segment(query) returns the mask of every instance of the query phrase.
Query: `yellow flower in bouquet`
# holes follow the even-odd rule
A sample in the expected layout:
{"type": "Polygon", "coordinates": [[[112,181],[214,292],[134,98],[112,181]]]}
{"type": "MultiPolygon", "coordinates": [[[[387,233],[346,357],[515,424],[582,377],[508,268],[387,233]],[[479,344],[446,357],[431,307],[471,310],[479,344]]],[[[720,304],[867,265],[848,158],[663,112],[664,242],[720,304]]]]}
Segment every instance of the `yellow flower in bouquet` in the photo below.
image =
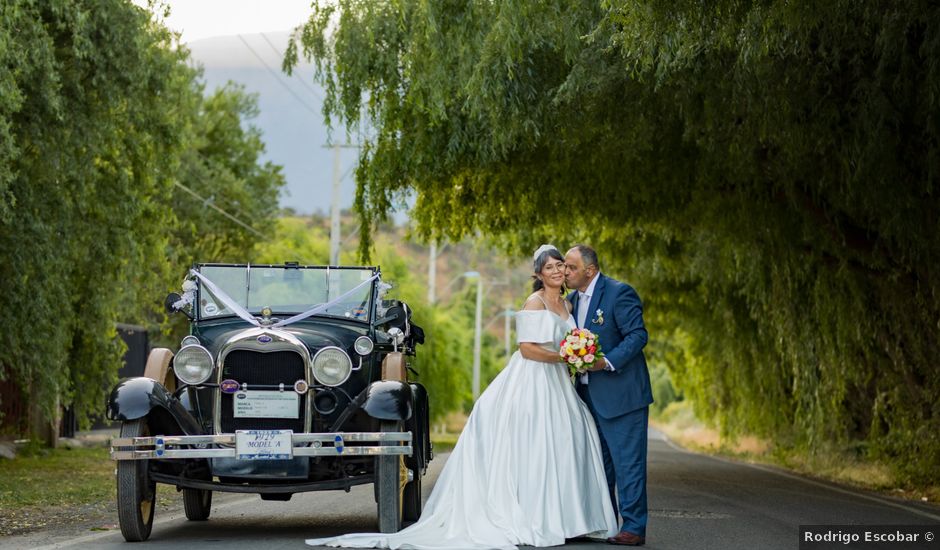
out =
{"type": "Polygon", "coordinates": [[[593,367],[596,362],[603,357],[600,344],[596,336],[591,331],[581,328],[575,328],[568,331],[560,344],[559,354],[568,367],[571,374],[584,372],[593,367]]]}

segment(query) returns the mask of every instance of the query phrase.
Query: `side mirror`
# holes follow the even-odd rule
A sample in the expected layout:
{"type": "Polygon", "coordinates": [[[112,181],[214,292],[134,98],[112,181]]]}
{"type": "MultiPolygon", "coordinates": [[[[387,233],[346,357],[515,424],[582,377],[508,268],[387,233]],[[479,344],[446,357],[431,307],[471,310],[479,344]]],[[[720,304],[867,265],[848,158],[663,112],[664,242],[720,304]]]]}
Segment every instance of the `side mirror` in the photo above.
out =
{"type": "Polygon", "coordinates": [[[180,310],[174,305],[181,300],[181,295],[175,292],[168,294],[164,302],[165,310],[169,313],[175,313],[180,310]]]}
{"type": "Polygon", "coordinates": [[[183,308],[177,307],[176,303],[179,303],[182,298],[180,294],[176,293],[169,293],[164,301],[164,305],[165,309],[168,313],[172,313],[183,312],[188,318],[192,319],[191,314],[183,308]]]}

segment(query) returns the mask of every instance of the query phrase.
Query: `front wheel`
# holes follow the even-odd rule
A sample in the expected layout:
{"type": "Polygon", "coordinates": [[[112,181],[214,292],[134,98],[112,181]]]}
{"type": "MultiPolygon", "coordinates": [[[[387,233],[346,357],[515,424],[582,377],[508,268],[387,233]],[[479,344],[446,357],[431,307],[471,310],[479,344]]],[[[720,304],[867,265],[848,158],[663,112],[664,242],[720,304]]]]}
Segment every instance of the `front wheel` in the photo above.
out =
{"type": "Polygon", "coordinates": [[[419,469],[414,469],[414,477],[412,481],[408,482],[403,491],[403,506],[402,520],[408,522],[414,522],[419,519],[422,511],[422,477],[419,469]]]}
{"type": "Polygon", "coordinates": [[[191,521],[204,521],[208,519],[211,511],[212,491],[199,489],[187,488],[182,488],[183,496],[184,510],[186,518],[191,521]]]}
{"type": "MultiPolygon", "coordinates": [[[[152,530],[156,497],[156,483],[149,477],[149,460],[119,460],[117,466],[117,504],[120,529],[126,541],[131,542],[146,541],[149,537],[152,530]]],[[[122,422],[120,437],[142,437],[150,435],[148,426],[145,419],[122,422]]]]}
{"type": "MultiPolygon", "coordinates": [[[[375,474],[375,483],[378,517],[378,528],[381,533],[393,533],[400,530],[402,519],[402,502],[403,474],[404,468],[402,455],[381,455],[376,457],[375,474]]],[[[399,432],[401,424],[395,421],[381,421],[380,432],[399,432]]],[[[395,445],[399,442],[382,442],[382,445],[395,445]]]]}

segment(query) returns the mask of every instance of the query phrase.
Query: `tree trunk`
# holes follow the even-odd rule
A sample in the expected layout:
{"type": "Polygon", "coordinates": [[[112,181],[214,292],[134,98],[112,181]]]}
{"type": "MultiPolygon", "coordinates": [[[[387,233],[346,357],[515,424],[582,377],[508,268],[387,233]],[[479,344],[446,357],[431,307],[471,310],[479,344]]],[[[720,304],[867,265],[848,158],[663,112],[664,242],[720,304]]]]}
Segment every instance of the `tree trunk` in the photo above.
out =
{"type": "Polygon", "coordinates": [[[58,441],[59,425],[61,418],[61,409],[58,396],[54,396],[55,404],[53,408],[54,413],[53,418],[49,418],[41,405],[43,399],[51,398],[45,395],[40,397],[40,393],[34,385],[30,391],[29,418],[29,438],[38,440],[45,446],[56,449],[58,441]]]}

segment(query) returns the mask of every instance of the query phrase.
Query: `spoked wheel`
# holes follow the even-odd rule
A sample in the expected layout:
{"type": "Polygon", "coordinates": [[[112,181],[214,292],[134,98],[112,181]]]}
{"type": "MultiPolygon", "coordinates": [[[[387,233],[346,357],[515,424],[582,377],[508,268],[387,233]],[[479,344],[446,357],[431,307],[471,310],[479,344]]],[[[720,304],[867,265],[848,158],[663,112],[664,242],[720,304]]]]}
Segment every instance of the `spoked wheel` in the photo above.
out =
{"type": "MultiPolygon", "coordinates": [[[[379,531],[383,533],[393,533],[400,530],[402,518],[402,493],[407,477],[407,471],[404,467],[404,461],[402,455],[382,455],[376,457],[375,482],[379,531]]],[[[385,432],[400,432],[400,422],[391,421],[382,421],[380,431],[385,432]]],[[[382,442],[383,445],[395,445],[399,442],[382,442]]]]}
{"type": "Polygon", "coordinates": [[[212,491],[192,488],[182,488],[183,495],[184,511],[187,519],[193,521],[204,521],[208,519],[210,515],[212,498],[212,491]]]}
{"type": "MultiPolygon", "coordinates": [[[[117,466],[117,503],[120,528],[125,540],[129,542],[146,541],[149,537],[152,530],[156,497],[156,484],[149,476],[149,460],[119,460],[117,466]]],[[[138,437],[151,435],[145,419],[124,422],[121,427],[120,437],[138,437]]]]}

